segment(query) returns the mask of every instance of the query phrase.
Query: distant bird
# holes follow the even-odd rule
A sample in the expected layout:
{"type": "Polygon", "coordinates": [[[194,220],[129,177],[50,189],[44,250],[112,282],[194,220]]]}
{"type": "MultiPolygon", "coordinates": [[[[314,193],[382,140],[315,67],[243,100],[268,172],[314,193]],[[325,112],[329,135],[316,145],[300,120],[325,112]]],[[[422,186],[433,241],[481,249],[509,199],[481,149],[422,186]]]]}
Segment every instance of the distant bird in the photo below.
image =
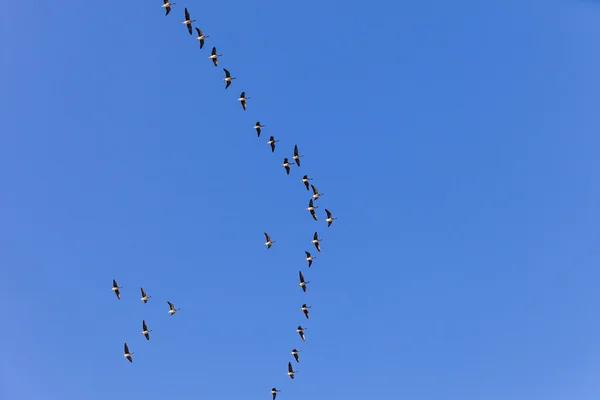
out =
{"type": "Polygon", "coordinates": [[[311,188],[312,188],[314,195],[313,193],[312,198],[316,201],[321,196],[325,194],[323,193],[319,193],[317,189],[314,185],[311,184],[311,188]]]}
{"type": "Polygon", "coordinates": [[[285,169],[288,176],[290,172],[290,165],[294,164],[294,162],[290,163],[288,159],[289,158],[284,158],[284,161],[282,165],[285,169]]]}
{"type": "Polygon", "coordinates": [[[204,35],[202,31],[202,30],[197,27],[195,28],[198,34],[196,40],[198,40],[200,44],[200,49],[202,49],[204,45],[206,37],[207,38],[211,36],[207,35],[204,35]]]}
{"type": "Polygon", "coordinates": [[[236,79],[235,77],[231,77],[231,75],[229,71],[227,69],[223,68],[224,71],[226,76],[224,79],[225,82],[226,80],[226,89],[231,85],[232,81],[232,80],[236,79]]]}
{"type": "Polygon", "coordinates": [[[213,47],[211,54],[208,58],[212,59],[214,66],[217,67],[218,65],[218,57],[220,57],[223,55],[221,54],[217,54],[217,52],[216,47],[213,47]]]}
{"type": "Polygon", "coordinates": [[[264,245],[267,246],[268,249],[272,248],[270,247],[277,241],[272,241],[269,234],[265,232],[264,231],[265,238],[266,236],[266,241],[264,245]]]}
{"type": "Polygon", "coordinates": [[[298,362],[299,364],[299,352],[301,352],[301,350],[298,350],[294,348],[290,354],[292,354],[294,357],[297,363],[298,362]]]}
{"type": "Polygon", "coordinates": [[[300,158],[304,156],[302,155],[300,155],[298,150],[298,146],[296,145],[295,144],[294,150],[294,154],[293,158],[295,161],[296,165],[300,166],[300,158]]]}
{"type": "Polygon", "coordinates": [[[281,392],[281,390],[279,390],[274,387],[271,389],[271,393],[273,397],[271,398],[274,400],[275,400],[278,392],[281,392]]]}
{"type": "Polygon", "coordinates": [[[314,220],[317,221],[318,221],[315,209],[319,207],[318,206],[314,206],[313,199],[310,199],[309,203],[309,207],[306,208],[311,214],[314,220]]]}
{"type": "Polygon", "coordinates": [[[144,288],[140,287],[141,293],[143,298],[139,299],[145,303],[147,303],[148,299],[152,297],[151,296],[147,296],[146,292],[145,292],[144,288]]]}
{"type": "Polygon", "coordinates": [[[123,287],[122,286],[118,286],[117,282],[113,278],[113,286],[111,290],[114,291],[118,299],[120,300],[120,293],[119,289],[123,287]]]}
{"type": "Polygon", "coordinates": [[[328,227],[331,226],[332,222],[338,218],[333,218],[331,212],[329,210],[325,209],[327,216],[326,222],[328,222],[328,227]]]}
{"type": "Polygon", "coordinates": [[[315,246],[318,252],[320,252],[321,251],[319,242],[323,239],[319,239],[317,231],[316,233],[315,231],[312,242],[315,246]]]}
{"type": "Polygon", "coordinates": [[[263,125],[262,124],[261,126],[260,121],[257,121],[254,127],[254,128],[256,131],[259,138],[261,133],[261,128],[265,126],[263,125]]]}
{"type": "Polygon", "coordinates": [[[304,330],[308,329],[306,328],[301,327],[303,326],[298,326],[296,332],[298,332],[303,342],[305,339],[304,330]]]}
{"type": "Polygon", "coordinates": [[[303,292],[306,292],[306,287],[307,283],[310,283],[310,281],[305,281],[303,275],[301,271],[299,271],[299,275],[300,283],[297,285],[300,286],[302,288],[303,292]]]}
{"type": "Polygon", "coordinates": [[[170,302],[168,300],[167,304],[168,302],[170,309],[168,312],[170,315],[174,315],[174,314],[181,309],[177,308],[177,310],[174,305],[170,302]]]}
{"type": "Polygon", "coordinates": [[[126,342],[124,345],[124,357],[126,357],[132,364],[132,357],[131,357],[134,353],[135,352],[130,352],[128,346],[126,342]]]}
{"type": "Polygon", "coordinates": [[[308,309],[312,307],[310,306],[305,305],[307,304],[303,304],[301,308],[302,311],[304,312],[306,319],[309,319],[309,314],[308,309]]]}
{"type": "Polygon", "coordinates": [[[313,257],[310,252],[306,251],[305,250],[306,256],[305,260],[308,261],[308,267],[311,267],[313,260],[317,258],[316,256],[313,257]]]}
{"type": "Polygon", "coordinates": [[[248,98],[246,97],[245,92],[242,92],[237,100],[240,101],[242,106],[245,111],[246,109],[246,100],[250,98],[248,98]]]}
{"type": "Polygon", "coordinates": [[[299,371],[293,371],[292,365],[291,362],[288,362],[288,371],[287,375],[290,376],[291,379],[294,379],[295,373],[299,371]]]}
{"type": "Polygon", "coordinates": [[[275,140],[274,136],[270,136],[270,138],[268,142],[266,143],[269,144],[271,146],[272,152],[272,154],[275,150],[276,145],[274,144],[280,140],[275,140]]]}
{"type": "Polygon", "coordinates": [[[306,175],[304,175],[302,179],[302,181],[305,185],[307,190],[309,190],[309,181],[313,179],[314,178],[310,178],[306,175]]]}
{"type": "Polygon", "coordinates": [[[187,8],[185,8],[185,19],[182,23],[182,24],[186,25],[190,35],[192,35],[193,34],[192,29],[192,22],[194,22],[197,20],[192,20],[190,19],[190,15],[187,8]]]}
{"type": "Polygon", "coordinates": [[[177,3],[173,2],[170,2],[169,0],[163,0],[164,2],[164,3],[161,7],[166,9],[166,13],[165,16],[166,16],[170,13],[172,4],[173,5],[177,3]]]}
{"type": "Polygon", "coordinates": [[[144,319],[143,322],[143,331],[141,333],[145,336],[147,340],[150,340],[149,332],[153,331],[152,330],[148,330],[147,325],[144,319]]]}

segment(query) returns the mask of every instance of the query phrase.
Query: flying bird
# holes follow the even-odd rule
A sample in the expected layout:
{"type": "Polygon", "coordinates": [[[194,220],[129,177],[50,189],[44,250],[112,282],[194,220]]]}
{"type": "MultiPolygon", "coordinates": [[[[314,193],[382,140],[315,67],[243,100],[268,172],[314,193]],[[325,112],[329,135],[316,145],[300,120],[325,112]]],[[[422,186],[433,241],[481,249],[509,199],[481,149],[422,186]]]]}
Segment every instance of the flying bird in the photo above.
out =
{"type": "Polygon", "coordinates": [[[170,2],[169,0],[163,0],[164,2],[164,3],[161,7],[166,9],[166,13],[165,16],[166,16],[170,13],[172,4],[173,5],[177,3],[173,2],[170,2]]]}
{"type": "Polygon", "coordinates": [[[313,257],[310,252],[306,251],[305,250],[306,256],[305,260],[308,262],[308,267],[311,267],[313,260],[317,258],[316,256],[313,257]]]}
{"type": "Polygon", "coordinates": [[[167,304],[168,302],[170,309],[168,312],[170,315],[174,315],[174,314],[181,309],[177,308],[177,310],[174,305],[170,302],[168,300],[167,304]]]}
{"type": "Polygon", "coordinates": [[[272,152],[272,154],[275,150],[276,145],[274,144],[280,140],[275,140],[274,136],[270,136],[270,138],[268,142],[266,143],[269,144],[271,146],[272,152]]]}
{"type": "Polygon", "coordinates": [[[307,304],[303,304],[301,308],[302,312],[303,311],[306,318],[307,319],[309,319],[309,314],[308,309],[312,307],[310,306],[305,305],[307,304]]]}
{"type": "Polygon", "coordinates": [[[308,175],[304,175],[302,179],[302,181],[305,185],[307,190],[309,190],[309,181],[313,179],[314,178],[309,178],[308,175]]]}
{"type": "Polygon", "coordinates": [[[299,271],[299,275],[300,283],[297,285],[300,286],[302,288],[303,292],[306,292],[306,287],[307,283],[310,283],[310,281],[305,281],[303,275],[301,271],[299,271]]]}
{"type": "Polygon", "coordinates": [[[319,207],[318,206],[314,206],[313,199],[310,199],[309,203],[309,207],[306,208],[311,214],[314,220],[317,221],[318,221],[315,209],[319,207]]]}
{"type": "Polygon", "coordinates": [[[140,287],[141,293],[143,298],[139,299],[145,303],[147,303],[148,299],[152,297],[151,296],[147,296],[146,292],[145,292],[144,288],[140,287]]]}
{"type": "Polygon", "coordinates": [[[113,286],[111,290],[114,291],[118,299],[120,300],[120,293],[119,289],[123,287],[122,286],[118,286],[117,282],[113,278],[113,286]]]}
{"type": "Polygon", "coordinates": [[[288,158],[284,158],[284,161],[282,165],[285,169],[288,176],[290,172],[290,165],[293,164],[294,164],[294,162],[290,163],[288,160],[288,158]]]}
{"type": "Polygon", "coordinates": [[[269,234],[265,232],[264,233],[264,234],[266,238],[266,242],[264,244],[269,250],[271,247],[276,241],[272,241],[269,234]]]}
{"type": "Polygon", "coordinates": [[[296,145],[295,144],[294,150],[294,154],[293,158],[295,161],[296,165],[300,166],[300,158],[304,156],[302,155],[300,155],[298,150],[298,146],[296,145]]]}
{"type": "Polygon", "coordinates": [[[296,332],[298,332],[303,342],[305,339],[304,330],[308,329],[306,328],[301,327],[303,326],[298,326],[296,332]]]}
{"type": "Polygon", "coordinates": [[[320,244],[319,242],[323,239],[319,239],[317,231],[316,233],[315,231],[312,242],[315,246],[318,252],[322,251],[321,250],[320,248],[320,244]]]}
{"type": "Polygon", "coordinates": [[[254,127],[254,128],[256,131],[259,138],[261,133],[261,128],[265,126],[263,125],[262,124],[261,126],[260,121],[257,121],[254,127]]]}
{"type": "Polygon", "coordinates": [[[328,222],[328,227],[331,226],[332,222],[338,218],[333,218],[331,212],[327,209],[325,209],[327,216],[326,222],[328,222]]]}
{"type": "Polygon", "coordinates": [[[232,80],[236,79],[235,77],[231,77],[231,75],[229,71],[227,69],[223,68],[224,71],[226,76],[224,79],[224,80],[226,83],[226,89],[231,85],[232,81],[232,80]]]}
{"type": "Polygon", "coordinates": [[[202,30],[197,27],[195,28],[198,34],[196,40],[198,40],[200,44],[200,49],[202,49],[204,45],[206,37],[207,38],[211,36],[207,35],[204,35],[202,31],[202,30]]]}
{"type": "Polygon", "coordinates": [[[316,201],[321,196],[325,194],[323,193],[319,193],[317,189],[314,185],[311,184],[311,188],[312,188],[314,195],[313,193],[312,198],[316,201]]]}
{"type": "Polygon", "coordinates": [[[299,371],[293,371],[292,365],[291,362],[288,362],[288,371],[287,375],[290,376],[291,379],[294,379],[294,374],[299,371]]]}
{"type": "Polygon", "coordinates": [[[130,352],[128,346],[126,342],[124,345],[124,357],[127,358],[132,364],[132,357],[131,357],[134,353],[135,352],[130,352]]]}
{"type": "Polygon", "coordinates": [[[301,350],[298,350],[294,348],[290,354],[292,354],[294,357],[297,363],[298,362],[299,364],[299,352],[301,352],[301,350]]]}
{"type": "Polygon", "coordinates": [[[149,331],[150,332],[153,330],[148,330],[147,325],[144,319],[143,321],[143,331],[141,333],[145,336],[147,340],[151,340],[150,339],[149,331]]]}
{"type": "Polygon", "coordinates": [[[216,47],[213,47],[211,54],[208,58],[212,59],[214,66],[217,67],[218,65],[218,57],[220,57],[223,55],[221,54],[217,54],[217,52],[216,47]]]}
{"type": "Polygon", "coordinates": [[[250,98],[248,98],[246,97],[245,92],[242,92],[237,100],[240,101],[242,106],[245,111],[246,109],[246,100],[250,98]]]}
{"type": "Polygon", "coordinates": [[[271,389],[271,393],[273,397],[271,398],[274,400],[275,400],[278,392],[281,392],[281,390],[279,390],[274,387],[271,389]]]}
{"type": "Polygon", "coordinates": [[[192,29],[192,22],[194,22],[197,20],[192,20],[190,19],[190,15],[187,8],[185,8],[185,19],[182,23],[182,24],[186,25],[190,35],[192,35],[193,34],[192,29]]]}

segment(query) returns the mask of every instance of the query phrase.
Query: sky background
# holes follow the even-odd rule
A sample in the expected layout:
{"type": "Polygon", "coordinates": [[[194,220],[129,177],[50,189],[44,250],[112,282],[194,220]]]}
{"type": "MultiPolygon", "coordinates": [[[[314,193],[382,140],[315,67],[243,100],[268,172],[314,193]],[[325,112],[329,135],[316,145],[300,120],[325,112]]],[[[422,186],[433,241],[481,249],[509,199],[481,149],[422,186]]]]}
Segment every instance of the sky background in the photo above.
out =
{"type": "Polygon", "coordinates": [[[0,21],[0,177],[0,300],[4,306],[0,322],[0,398],[8,400],[183,399],[269,399],[272,385],[282,389],[277,399],[550,400],[596,400],[600,395],[599,240],[600,3],[591,0],[421,1],[320,2],[179,0],[166,18],[160,0],[111,3],[92,1],[63,4],[25,0],[4,9],[0,21]],[[307,173],[324,196],[318,200],[319,224],[305,210],[310,196],[299,179],[307,173]],[[209,37],[203,50],[181,23],[185,6],[209,37]],[[322,251],[309,270],[303,258],[315,229],[322,238],[322,251]],[[303,161],[287,177],[281,163],[296,143],[303,161]],[[295,381],[285,376],[293,347],[303,350],[295,381]],[[218,69],[207,58],[213,45],[223,54],[218,69]],[[300,268],[310,282],[306,294],[296,285],[300,268]],[[221,66],[238,79],[225,91],[221,66]],[[135,354],[133,365],[122,357],[125,340],[135,354]],[[123,286],[120,302],[110,290],[113,278],[123,286]],[[142,318],[153,331],[149,342],[140,334],[142,318]],[[265,230],[278,242],[269,251],[263,246],[265,230]],[[340,219],[327,229],[324,207],[340,219]],[[243,89],[249,98],[245,113],[236,99],[243,89]],[[274,155],[266,143],[270,134],[280,140],[274,155]],[[303,344],[294,329],[300,324],[309,328],[303,344]],[[258,119],[266,126],[259,140],[252,126],[258,119]],[[300,304],[312,305],[310,321],[303,319],[300,304]],[[146,305],[140,301],[140,285],[153,297],[146,305]],[[171,318],[166,301],[182,309],[171,318]]]}

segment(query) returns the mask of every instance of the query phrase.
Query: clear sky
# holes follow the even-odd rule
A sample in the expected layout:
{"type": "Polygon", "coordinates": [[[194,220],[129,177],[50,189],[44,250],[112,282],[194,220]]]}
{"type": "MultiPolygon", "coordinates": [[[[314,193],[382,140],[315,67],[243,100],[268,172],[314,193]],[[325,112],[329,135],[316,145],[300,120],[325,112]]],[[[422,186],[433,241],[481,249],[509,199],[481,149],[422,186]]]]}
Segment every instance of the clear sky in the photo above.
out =
{"type": "Polygon", "coordinates": [[[166,18],[160,0],[57,2],[25,0],[4,8],[0,21],[1,72],[0,87],[0,299],[4,307],[0,323],[0,398],[8,400],[185,399],[269,399],[272,385],[282,390],[277,399],[546,400],[597,400],[600,392],[599,260],[600,2],[588,0],[420,1],[178,1],[166,18]],[[307,173],[324,196],[318,200],[318,224],[305,209],[310,196],[299,179],[307,173]],[[184,6],[209,37],[203,50],[182,24],[184,6]],[[303,257],[315,230],[322,236],[322,250],[309,270],[303,257]],[[287,177],[281,163],[296,143],[303,160],[287,177]],[[293,347],[303,350],[294,381],[285,376],[293,347]],[[213,45],[223,54],[218,69],[207,58],[213,45]],[[221,66],[238,79],[225,91],[221,66]],[[297,286],[299,269],[310,283],[306,294],[297,286]],[[122,357],[125,340],[135,354],[132,365],[122,357]],[[110,290],[113,278],[123,286],[120,302],[110,290]],[[142,318],[153,331],[149,342],[140,334],[142,318]],[[263,246],[265,230],[278,242],[269,251],[263,246]],[[243,89],[249,98],[245,113],[236,100],[243,89]],[[273,155],[266,142],[271,134],[280,140],[273,155]],[[299,323],[308,328],[304,344],[295,331],[299,323]],[[140,285],[153,297],[146,305],[140,301],[140,285]],[[324,207],[339,218],[327,228],[324,207]],[[299,308],[305,302],[313,307],[307,322],[299,308]],[[258,119],[266,126],[258,139],[253,127],[258,119]],[[182,310],[169,317],[167,300],[182,310]]]}

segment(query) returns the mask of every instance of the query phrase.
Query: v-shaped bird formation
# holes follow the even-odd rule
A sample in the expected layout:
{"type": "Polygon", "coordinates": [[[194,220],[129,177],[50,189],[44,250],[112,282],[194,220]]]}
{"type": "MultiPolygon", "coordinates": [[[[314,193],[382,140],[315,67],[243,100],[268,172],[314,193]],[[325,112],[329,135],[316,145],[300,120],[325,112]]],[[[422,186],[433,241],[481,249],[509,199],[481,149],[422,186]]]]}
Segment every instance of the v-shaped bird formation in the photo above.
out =
{"type": "MultiPolygon", "coordinates": [[[[314,179],[305,174],[301,180],[307,191],[313,190],[306,210],[309,211],[313,220],[319,222],[316,210],[320,208],[314,204],[324,193],[319,192],[315,185],[310,182],[314,179]]],[[[204,34],[200,28],[192,26],[196,20],[191,18],[190,13],[187,8],[183,8],[184,20],[180,23],[185,25],[189,34],[193,35],[194,27],[197,33],[196,39],[199,43],[199,49],[203,49],[205,42],[210,36],[204,34]]],[[[300,152],[297,144],[294,144],[293,157],[284,157],[281,165],[289,177],[293,164],[300,168],[301,164],[300,158],[304,157],[300,152]]],[[[237,78],[227,69],[223,67],[225,88],[229,88],[237,78]]],[[[219,58],[224,55],[217,53],[217,47],[213,45],[209,57],[215,67],[219,65],[219,58]]],[[[306,280],[301,269],[298,273],[299,282],[298,286],[302,289],[303,293],[307,293],[307,287],[310,281],[306,280]]],[[[142,319],[142,334],[149,342],[151,329],[145,319],[142,319]]],[[[311,242],[319,253],[321,251],[321,239],[315,230],[311,242]]],[[[245,112],[249,98],[243,90],[237,98],[245,112]]],[[[118,285],[117,281],[113,279],[112,290],[120,301],[123,287],[118,285]]],[[[123,355],[129,362],[133,362],[133,353],[125,341],[123,355]]],[[[165,16],[169,15],[175,3],[168,0],[163,0],[162,8],[166,11],[165,16]]],[[[269,233],[264,232],[266,249],[270,249],[276,242],[269,233]]],[[[306,339],[305,332],[308,328],[298,325],[296,331],[303,343],[306,339]]],[[[272,134],[267,142],[273,154],[276,149],[276,143],[280,142],[276,139],[272,134]]],[[[325,209],[327,227],[331,226],[335,218],[329,209],[325,209]]],[[[304,251],[309,269],[317,257],[312,255],[309,251],[304,251]]],[[[287,374],[292,380],[298,372],[293,369],[292,361],[288,362],[287,374]]],[[[167,301],[169,308],[167,312],[172,317],[179,309],[172,302],[167,301]]],[[[260,139],[262,129],[266,127],[258,120],[253,127],[260,139]]],[[[312,307],[304,303],[300,308],[306,319],[310,319],[309,309],[312,307]]],[[[296,363],[300,362],[299,352],[303,351],[294,347],[289,354],[293,356],[296,363]]],[[[146,304],[152,296],[148,296],[144,288],[140,286],[141,296],[141,301],[146,304]]],[[[274,400],[281,390],[273,387],[270,392],[274,400]]]]}

